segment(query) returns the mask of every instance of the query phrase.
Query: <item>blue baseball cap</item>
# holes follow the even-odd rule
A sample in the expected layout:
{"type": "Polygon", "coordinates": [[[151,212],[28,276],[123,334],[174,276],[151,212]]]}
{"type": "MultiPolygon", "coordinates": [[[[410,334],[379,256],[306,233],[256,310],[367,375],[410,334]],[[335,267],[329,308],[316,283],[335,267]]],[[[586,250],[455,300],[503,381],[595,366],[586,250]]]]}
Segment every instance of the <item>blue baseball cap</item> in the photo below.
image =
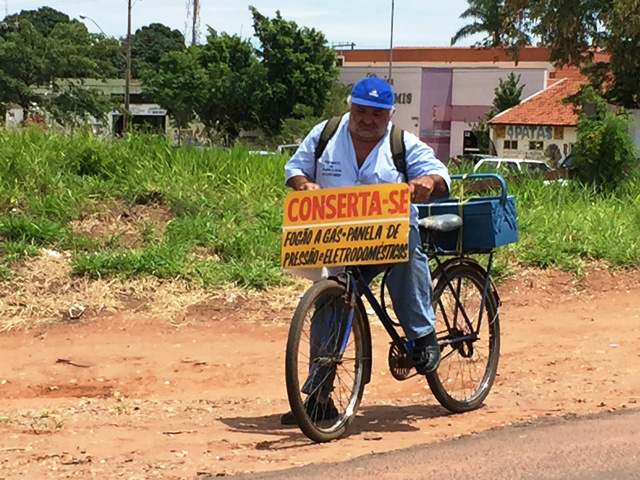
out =
{"type": "Polygon", "coordinates": [[[353,104],[390,110],[393,108],[394,100],[394,95],[392,87],[385,81],[376,77],[365,77],[358,81],[353,87],[351,93],[351,100],[353,104]]]}

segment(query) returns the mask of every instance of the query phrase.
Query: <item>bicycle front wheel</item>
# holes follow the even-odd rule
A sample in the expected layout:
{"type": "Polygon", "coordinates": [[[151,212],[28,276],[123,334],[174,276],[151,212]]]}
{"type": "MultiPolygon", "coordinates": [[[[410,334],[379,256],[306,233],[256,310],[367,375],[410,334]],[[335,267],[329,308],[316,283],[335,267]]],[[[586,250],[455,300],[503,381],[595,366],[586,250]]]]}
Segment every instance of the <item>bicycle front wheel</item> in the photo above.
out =
{"type": "Polygon", "coordinates": [[[370,339],[364,326],[364,313],[359,302],[352,308],[345,299],[345,286],[333,280],[323,280],[315,284],[305,293],[294,314],[288,335],[285,363],[287,393],[291,409],[299,427],[306,436],[317,442],[326,442],[342,437],[354,417],[362,396],[365,380],[365,352],[370,351],[370,339]]]}
{"type": "Polygon", "coordinates": [[[500,339],[498,308],[495,298],[489,290],[482,306],[482,294],[486,276],[473,267],[461,264],[447,269],[446,274],[449,284],[442,275],[434,290],[433,306],[436,319],[435,330],[441,349],[442,360],[437,370],[427,375],[427,380],[433,394],[443,407],[454,413],[466,412],[479,407],[488,394],[495,379],[499,357],[500,339]],[[464,318],[463,309],[466,314],[468,321],[464,318]]]}

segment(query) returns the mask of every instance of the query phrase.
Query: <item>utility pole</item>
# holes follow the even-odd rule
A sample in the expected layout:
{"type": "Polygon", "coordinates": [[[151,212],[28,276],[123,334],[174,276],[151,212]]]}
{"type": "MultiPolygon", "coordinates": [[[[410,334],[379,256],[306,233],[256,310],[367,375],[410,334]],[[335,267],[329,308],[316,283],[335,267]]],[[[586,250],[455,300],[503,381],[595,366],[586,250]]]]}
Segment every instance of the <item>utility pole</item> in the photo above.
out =
{"type": "Polygon", "coordinates": [[[392,0],[391,5],[391,21],[390,36],[389,59],[389,66],[388,83],[392,85],[393,84],[392,75],[393,48],[393,37],[394,15],[394,6],[395,0],[392,0]]]}
{"type": "Polygon", "coordinates": [[[128,0],[128,21],[126,43],[126,56],[125,79],[125,92],[124,105],[123,130],[125,134],[130,132],[130,91],[131,69],[131,20],[132,0],[128,0]]]}
{"type": "Polygon", "coordinates": [[[193,15],[192,36],[192,40],[191,44],[195,46],[198,42],[199,38],[198,39],[199,33],[199,0],[193,0],[193,15]]]}

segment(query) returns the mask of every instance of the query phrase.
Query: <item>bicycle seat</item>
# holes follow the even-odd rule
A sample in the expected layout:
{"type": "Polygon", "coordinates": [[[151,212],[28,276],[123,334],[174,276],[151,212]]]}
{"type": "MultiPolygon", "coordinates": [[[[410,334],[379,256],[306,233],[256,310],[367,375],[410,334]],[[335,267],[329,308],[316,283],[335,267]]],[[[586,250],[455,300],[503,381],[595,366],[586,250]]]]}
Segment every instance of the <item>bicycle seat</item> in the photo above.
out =
{"type": "Polygon", "coordinates": [[[462,219],[459,215],[451,214],[443,214],[439,215],[430,216],[419,219],[418,223],[419,227],[436,232],[450,232],[459,229],[462,225],[462,219]]]}

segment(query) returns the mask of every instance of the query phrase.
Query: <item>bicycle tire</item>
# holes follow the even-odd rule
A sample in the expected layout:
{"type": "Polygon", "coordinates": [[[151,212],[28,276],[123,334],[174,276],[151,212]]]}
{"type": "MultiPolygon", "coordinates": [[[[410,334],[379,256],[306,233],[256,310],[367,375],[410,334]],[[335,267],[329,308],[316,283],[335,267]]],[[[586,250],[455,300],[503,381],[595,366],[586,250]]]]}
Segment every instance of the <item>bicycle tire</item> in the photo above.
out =
{"type": "MultiPolygon", "coordinates": [[[[442,359],[438,369],[426,376],[428,383],[433,394],[442,406],[453,413],[460,413],[477,409],[488,395],[494,382],[497,371],[500,347],[500,333],[498,309],[495,296],[490,293],[486,296],[478,339],[474,341],[468,341],[446,344],[446,340],[450,341],[469,333],[469,329],[458,310],[456,315],[455,298],[449,289],[449,285],[442,276],[434,289],[433,306],[436,317],[436,334],[441,346],[442,359]],[[448,326],[445,317],[449,322],[448,326]]],[[[459,264],[446,269],[446,275],[452,286],[458,289],[460,301],[463,305],[475,329],[477,329],[479,310],[486,275],[467,265],[459,264]]]]}
{"type": "Polygon", "coordinates": [[[332,311],[334,317],[341,316],[345,308],[344,302],[345,286],[337,281],[329,279],[315,283],[305,294],[297,306],[290,326],[286,349],[285,364],[286,387],[290,407],[299,427],[306,436],[316,442],[326,442],[337,439],[345,434],[349,425],[354,419],[363,394],[367,371],[365,352],[371,351],[371,340],[365,325],[365,316],[360,302],[356,303],[349,340],[343,354],[339,355],[331,352],[333,339],[341,337],[340,327],[337,333],[332,329],[330,317],[332,311]],[[328,420],[318,419],[316,411],[308,412],[310,398],[322,398],[324,389],[329,389],[329,395],[337,411],[337,418],[328,420]],[[312,321],[328,337],[319,342],[311,342],[312,321]],[[318,349],[314,354],[312,349],[318,349]],[[309,390],[303,394],[303,389],[309,390]],[[331,385],[327,385],[329,378],[331,385]]]}

